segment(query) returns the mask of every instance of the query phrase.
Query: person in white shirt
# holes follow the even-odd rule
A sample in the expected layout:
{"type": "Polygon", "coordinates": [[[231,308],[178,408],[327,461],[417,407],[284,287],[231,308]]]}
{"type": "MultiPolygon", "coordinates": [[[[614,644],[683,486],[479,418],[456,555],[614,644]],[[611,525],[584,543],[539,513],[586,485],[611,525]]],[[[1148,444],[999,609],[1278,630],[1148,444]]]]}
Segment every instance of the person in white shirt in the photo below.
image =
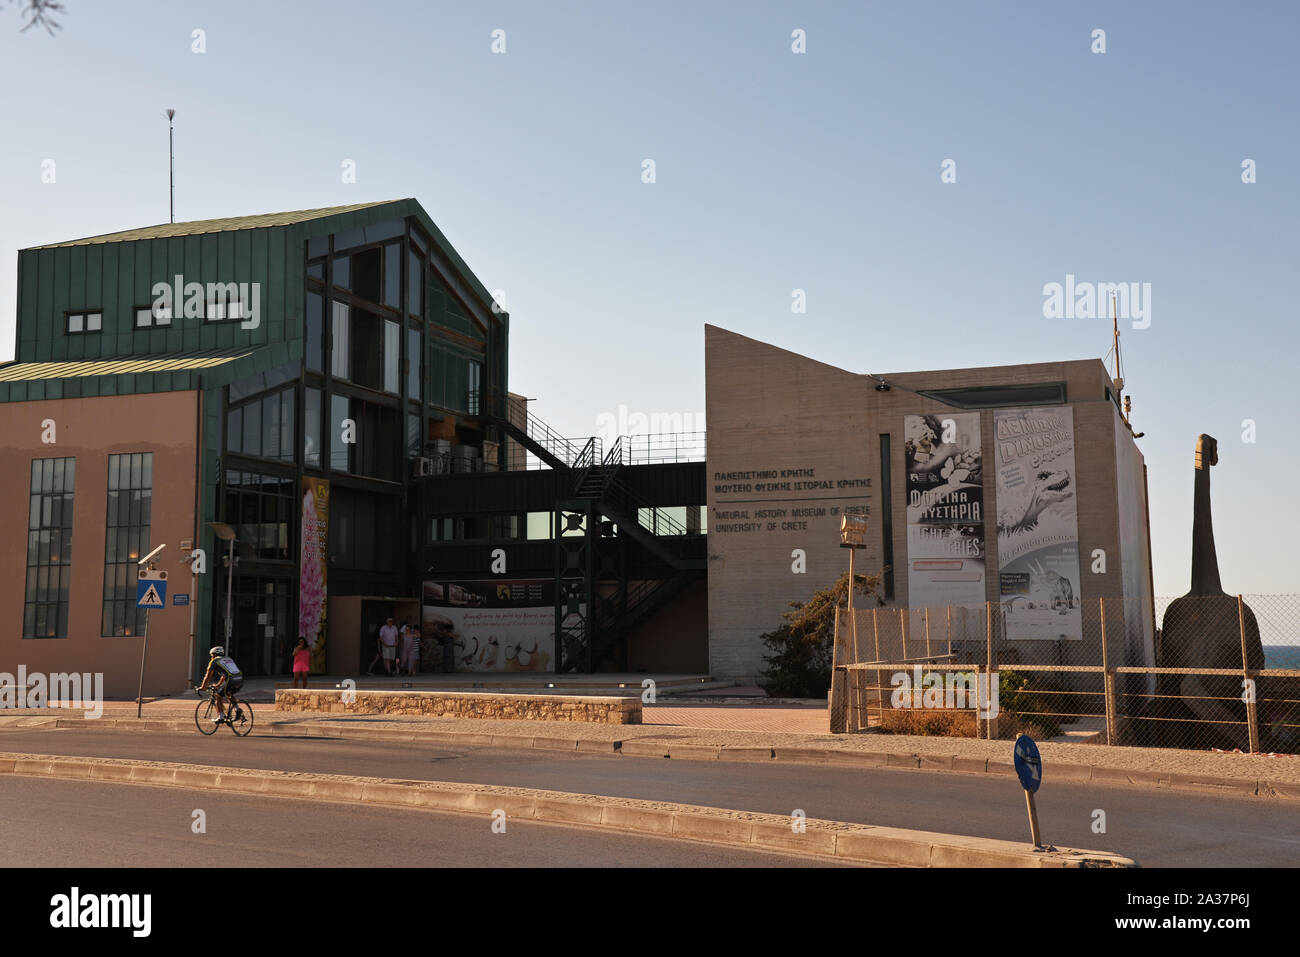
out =
{"type": "Polygon", "coordinates": [[[393,675],[396,663],[398,636],[398,630],[394,624],[394,619],[390,616],[379,631],[379,644],[386,671],[389,675],[393,675]]]}

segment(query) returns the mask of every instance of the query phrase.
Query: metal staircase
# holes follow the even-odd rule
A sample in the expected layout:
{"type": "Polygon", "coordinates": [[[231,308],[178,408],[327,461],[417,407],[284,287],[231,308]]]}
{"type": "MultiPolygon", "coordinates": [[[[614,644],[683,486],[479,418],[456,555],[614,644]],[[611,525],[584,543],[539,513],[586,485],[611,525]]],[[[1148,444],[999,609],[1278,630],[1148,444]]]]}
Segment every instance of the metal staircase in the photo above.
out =
{"type": "Polygon", "coordinates": [[[694,582],[705,577],[706,560],[703,536],[691,532],[664,509],[647,503],[617,476],[627,456],[627,445],[620,436],[603,454],[599,437],[588,438],[584,445],[563,437],[531,413],[521,401],[487,391],[484,403],[484,415],[549,467],[571,477],[572,498],[556,502],[554,518],[556,557],[555,567],[557,671],[592,671],[603,665],[626,671],[628,635],[694,582]],[[625,537],[637,543],[671,571],[666,577],[628,581],[625,537]],[[581,529],[583,534],[563,534],[581,529]]]}

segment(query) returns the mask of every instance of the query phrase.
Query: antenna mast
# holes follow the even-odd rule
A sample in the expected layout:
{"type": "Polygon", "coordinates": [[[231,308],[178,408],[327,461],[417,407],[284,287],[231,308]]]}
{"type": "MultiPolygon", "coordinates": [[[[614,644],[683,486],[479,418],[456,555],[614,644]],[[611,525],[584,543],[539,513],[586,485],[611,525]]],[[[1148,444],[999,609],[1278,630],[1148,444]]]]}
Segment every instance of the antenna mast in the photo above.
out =
{"type": "Polygon", "coordinates": [[[174,149],[173,126],[172,122],[175,114],[175,109],[166,109],[166,115],[169,121],[169,206],[170,222],[174,224],[175,220],[174,215],[174,149]]]}

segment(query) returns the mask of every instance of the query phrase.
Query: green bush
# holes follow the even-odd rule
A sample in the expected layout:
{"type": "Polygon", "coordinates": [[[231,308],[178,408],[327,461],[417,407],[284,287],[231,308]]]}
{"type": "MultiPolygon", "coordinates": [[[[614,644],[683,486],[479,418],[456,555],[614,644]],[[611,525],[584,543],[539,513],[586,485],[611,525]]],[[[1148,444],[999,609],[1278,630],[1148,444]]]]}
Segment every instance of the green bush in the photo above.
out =
{"type": "MultiPolygon", "coordinates": [[[[818,591],[807,602],[791,602],[783,623],[775,630],[761,636],[764,643],[773,653],[763,657],[768,667],[761,673],[759,684],[769,697],[825,698],[830,688],[833,652],[835,607],[847,608],[848,576],[847,571],[831,587],[818,591]]],[[[859,595],[873,600],[879,605],[884,604],[875,594],[880,582],[876,576],[856,575],[855,606],[859,595]]]]}

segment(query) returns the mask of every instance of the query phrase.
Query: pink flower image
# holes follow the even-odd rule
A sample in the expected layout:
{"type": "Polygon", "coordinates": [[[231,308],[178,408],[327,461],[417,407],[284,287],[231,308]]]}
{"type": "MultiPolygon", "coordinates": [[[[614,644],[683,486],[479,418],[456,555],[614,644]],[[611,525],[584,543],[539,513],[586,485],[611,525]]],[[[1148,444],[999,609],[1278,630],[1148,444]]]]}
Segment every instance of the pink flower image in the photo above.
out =
{"type": "Polygon", "coordinates": [[[323,616],[326,591],[322,562],[321,539],[315,497],[309,487],[304,495],[302,509],[300,558],[301,562],[299,616],[299,631],[313,649],[312,671],[324,670],[323,651],[321,644],[320,626],[323,616]]]}

